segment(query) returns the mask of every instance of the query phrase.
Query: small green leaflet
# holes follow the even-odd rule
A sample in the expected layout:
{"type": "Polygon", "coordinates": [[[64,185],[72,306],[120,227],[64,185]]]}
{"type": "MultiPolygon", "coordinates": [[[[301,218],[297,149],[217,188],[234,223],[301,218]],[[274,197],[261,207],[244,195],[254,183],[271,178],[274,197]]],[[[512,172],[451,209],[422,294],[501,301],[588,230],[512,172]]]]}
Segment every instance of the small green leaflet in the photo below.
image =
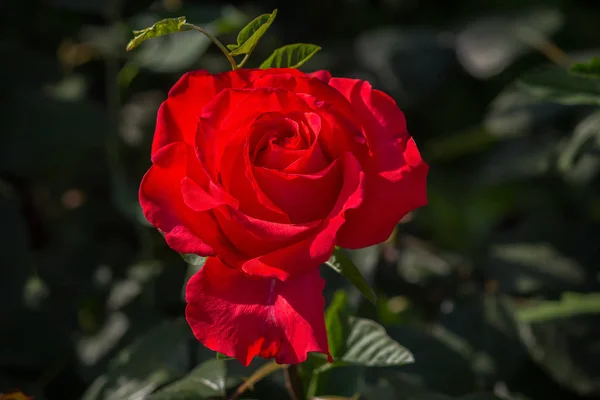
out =
{"type": "Polygon", "coordinates": [[[319,46],[312,44],[297,43],[284,46],[275,50],[260,66],[261,69],[274,68],[299,68],[321,49],[319,46]]]}
{"type": "Polygon", "coordinates": [[[144,41],[152,38],[166,35],[177,32],[188,30],[190,30],[183,25],[186,23],[186,17],[182,16],[181,17],[164,19],[157,22],[150,27],[141,30],[133,31],[134,37],[128,44],[126,50],[130,51],[136,48],[144,41]]]}
{"type": "Polygon", "coordinates": [[[589,62],[585,63],[576,63],[570,68],[571,72],[581,74],[587,75],[591,77],[600,78],[600,58],[594,56],[589,62]]]}
{"type": "Polygon", "coordinates": [[[340,248],[336,247],[332,255],[326,264],[344,277],[362,293],[364,297],[372,303],[376,305],[377,298],[375,293],[354,263],[346,256],[340,248]]]}
{"type": "Polygon", "coordinates": [[[243,28],[239,33],[237,37],[237,44],[232,44],[226,46],[230,51],[230,55],[233,56],[248,54],[252,52],[261,38],[266,32],[274,20],[277,14],[277,8],[270,14],[264,14],[257,17],[243,28]]]}

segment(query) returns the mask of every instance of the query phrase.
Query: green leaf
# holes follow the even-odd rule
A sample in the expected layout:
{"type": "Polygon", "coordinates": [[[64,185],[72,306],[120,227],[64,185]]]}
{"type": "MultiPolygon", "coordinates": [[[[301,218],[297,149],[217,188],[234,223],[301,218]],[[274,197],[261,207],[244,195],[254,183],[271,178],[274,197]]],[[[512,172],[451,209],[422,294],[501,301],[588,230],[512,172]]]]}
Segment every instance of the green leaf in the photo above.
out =
{"type": "Polygon", "coordinates": [[[579,71],[575,72],[557,67],[544,67],[525,74],[521,78],[516,85],[522,90],[528,93],[546,100],[568,105],[600,105],[600,79],[595,75],[590,75],[589,71],[597,67],[588,65],[582,69],[588,72],[588,73],[581,73],[582,67],[574,67],[579,71]]]}
{"type": "Polygon", "coordinates": [[[190,337],[190,332],[185,320],[180,319],[174,322],[169,321],[159,325],[124,349],[113,359],[107,372],[96,379],[82,397],[83,400],[120,399],[144,398],[161,386],[183,376],[187,368],[189,348],[187,344],[190,337]]]}
{"type": "Polygon", "coordinates": [[[335,292],[332,302],[326,310],[325,317],[326,327],[330,352],[333,358],[336,359],[340,357],[345,349],[345,341],[349,331],[348,318],[349,320],[348,303],[347,294],[342,289],[335,292]]]}
{"type": "Polygon", "coordinates": [[[600,112],[594,112],[583,119],[576,125],[571,135],[565,139],[563,143],[560,147],[557,165],[558,169],[569,183],[583,186],[590,183],[600,172],[600,157],[597,156],[600,149],[600,112]]]}
{"type": "Polygon", "coordinates": [[[232,44],[226,46],[230,51],[230,55],[234,56],[248,54],[252,52],[261,38],[266,32],[274,20],[277,14],[277,8],[270,14],[264,14],[257,17],[243,28],[239,33],[237,37],[237,44],[232,44]]]}
{"type": "Polygon", "coordinates": [[[523,306],[519,306],[515,314],[519,320],[530,323],[535,322],[535,323],[562,318],[565,318],[582,314],[600,313],[600,293],[594,293],[584,294],[569,292],[562,293],[561,299],[557,301],[533,301],[529,304],[523,306]]]}
{"type": "Polygon", "coordinates": [[[187,264],[197,267],[202,267],[206,261],[206,257],[204,257],[191,253],[180,253],[181,256],[187,264]]]}
{"type": "MultiPolygon", "coordinates": [[[[532,314],[523,317],[519,309],[521,305],[516,301],[512,301],[512,310],[514,319],[517,325],[518,336],[533,361],[557,383],[577,393],[582,397],[598,397],[600,390],[600,349],[597,331],[598,315],[588,316],[575,313],[571,318],[567,318],[568,311],[564,308],[557,312],[546,309],[546,313],[532,314]]],[[[580,301],[585,295],[580,294],[574,295],[572,299],[564,302],[568,304],[580,301]]],[[[589,299],[597,298],[597,294],[589,299]]]]}
{"type": "Polygon", "coordinates": [[[355,317],[349,317],[348,322],[348,335],[345,342],[345,350],[341,356],[341,361],[350,364],[367,366],[371,367],[380,366],[398,366],[408,364],[414,362],[414,357],[410,351],[388,336],[383,326],[371,320],[355,317]]]}
{"type": "Polygon", "coordinates": [[[589,62],[585,63],[576,63],[570,68],[571,72],[587,75],[591,75],[591,76],[596,78],[600,78],[600,58],[594,56],[589,62]]]}
{"type": "Polygon", "coordinates": [[[336,247],[332,255],[326,264],[344,277],[362,293],[364,297],[372,303],[376,305],[377,299],[375,293],[359,270],[347,256],[343,252],[341,249],[336,247]]]}
{"type": "Polygon", "coordinates": [[[385,366],[402,365],[414,362],[414,358],[411,352],[389,337],[383,327],[371,320],[354,317],[349,314],[346,293],[342,291],[336,291],[332,302],[328,308],[325,317],[330,351],[335,361],[344,364],[349,364],[367,366],[385,366]]]}
{"type": "Polygon", "coordinates": [[[150,27],[140,30],[133,30],[134,37],[128,44],[126,50],[130,51],[136,48],[143,42],[148,39],[186,30],[189,30],[183,26],[186,22],[186,17],[183,16],[175,18],[167,18],[159,21],[150,27]]]}
{"type": "Polygon", "coordinates": [[[297,43],[284,46],[277,49],[260,65],[260,69],[275,68],[298,68],[308,61],[311,57],[319,51],[322,47],[312,44],[297,43]]]}
{"type": "Polygon", "coordinates": [[[195,400],[206,399],[216,397],[224,397],[226,393],[226,376],[227,374],[225,362],[221,360],[210,360],[203,363],[181,379],[159,390],[150,396],[148,400],[195,400]]]}

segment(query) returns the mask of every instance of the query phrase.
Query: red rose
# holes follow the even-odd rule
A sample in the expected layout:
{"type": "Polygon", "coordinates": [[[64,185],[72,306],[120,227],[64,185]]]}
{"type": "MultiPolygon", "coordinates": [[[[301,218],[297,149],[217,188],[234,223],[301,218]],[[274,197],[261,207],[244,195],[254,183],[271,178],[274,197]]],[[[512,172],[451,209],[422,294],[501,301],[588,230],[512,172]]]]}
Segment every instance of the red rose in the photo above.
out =
{"type": "Polygon", "coordinates": [[[327,71],[306,74],[294,69],[246,70],[242,69],[215,75],[202,71],[186,73],[174,86],[159,111],[152,151],[152,166],[143,179],[140,189],[140,201],[146,218],[164,234],[168,244],[178,252],[214,256],[190,282],[187,289],[187,317],[197,337],[210,348],[235,357],[246,364],[256,355],[275,358],[280,363],[303,362],[307,351],[328,352],[323,317],[322,281],[317,268],[330,257],[335,245],[348,248],[362,248],[385,240],[402,217],[412,210],[426,204],[426,177],[428,169],[407,131],[404,116],[392,99],[363,81],[331,77],[327,71]]]}

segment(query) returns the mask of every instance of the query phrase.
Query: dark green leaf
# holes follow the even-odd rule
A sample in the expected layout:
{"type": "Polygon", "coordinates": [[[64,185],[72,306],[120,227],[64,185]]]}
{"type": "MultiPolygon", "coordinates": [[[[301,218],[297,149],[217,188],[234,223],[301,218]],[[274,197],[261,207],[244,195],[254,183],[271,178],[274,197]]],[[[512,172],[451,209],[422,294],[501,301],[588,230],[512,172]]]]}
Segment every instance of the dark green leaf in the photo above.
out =
{"type": "Polygon", "coordinates": [[[180,253],[181,256],[187,264],[197,267],[201,268],[204,264],[206,260],[206,257],[199,256],[195,254],[191,253],[180,253]]]}
{"type": "Polygon", "coordinates": [[[274,68],[299,68],[321,49],[318,45],[298,43],[284,46],[275,50],[260,66],[261,69],[274,68]]]}
{"type": "Polygon", "coordinates": [[[134,37],[127,45],[127,51],[133,50],[143,42],[148,39],[186,30],[189,30],[183,26],[186,22],[186,17],[182,16],[175,18],[167,18],[157,22],[150,27],[141,30],[133,31],[134,37]]]}
{"type": "Polygon", "coordinates": [[[558,67],[545,67],[530,72],[523,75],[521,79],[517,82],[518,87],[527,92],[543,99],[569,105],[581,104],[592,105],[600,105],[600,79],[584,74],[572,72],[558,67]]]}
{"type": "MultiPolygon", "coordinates": [[[[582,396],[597,397],[600,393],[600,341],[597,334],[597,327],[600,319],[598,314],[588,315],[577,315],[567,318],[562,315],[555,319],[550,319],[552,312],[541,313],[537,315],[531,314],[527,316],[534,320],[538,318],[536,322],[529,322],[519,316],[519,309],[515,307],[515,319],[518,324],[518,332],[520,340],[527,350],[531,358],[559,384],[572,390],[582,396]]],[[[565,314],[564,310],[560,311],[565,314]]]]}
{"type": "Polygon", "coordinates": [[[582,186],[590,183],[600,172],[600,157],[598,157],[600,149],[600,112],[594,112],[577,124],[569,138],[565,140],[564,144],[560,146],[560,154],[556,165],[568,182],[582,186]]]}
{"type": "Polygon", "coordinates": [[[501,399],[490,393],[480,393],[457,397],[453,397],[437,392],[411,381],[396,377],[386,376],[386,379],[381,379],[376,386],[367,385],[364,389],[364,398],[367,400],[499,400],[501,399]]]}
{"type": "Polygon", "coordinates": [[[561,318],[565,318],[581,314],[600,313],[600,293],[592,293],[584,294],[569,292],[562,293],[561,299],[557,301],[533,301],[517,307],[516,315],[519,320],[526,322],[539,322],[561,318]]]}
{"type": "Polygon", "coordinates": [[[497,243],[490,246],[490,258],[485,265],[487,278],[495,281],[500,290],[521,293],[527,293],[544,288],[555,288],[559,290],[574,290],[584,284],[586,279],[586,272],[584,267],[574,259],[560,252],[553,246],[545,242],[538,243],[531,241],[518,241],[513,236],[510,243],[497,243]]]}
{"type": "Polygon", "coordinates": [[[600,58],[594,56],[589,62],[585,63],[578,63],[574,64],[571,68],[571,72],[587,75],[589,75],[596,78],[600,78],[600,58]]]}
{"type": "Polygon", "coordinates": [[[210,360],[197,367],[187,375],[181,379],[159,390],[149,397],[149,400],[197,400],[215,397],[221,397],[225,396],[226,388],[226,376],[227,374],[225,362],[221,360],[210,360]]]}
{"type": "Polygon", "coordinates": [[[336,362],[367,366],[382,366],[403,365],[414,361],[412,353],[389,337],[382,326],[370,320],[351,316],[348,311],[346,292],[337,291],[331,304],[327,309],[325,318],[331,355],[336,362]]]}
{"type": "Polygon", "coordinates": [[[96,379],[82,397],[83,400],[118,399],[144,398],[161,386],[182,376],[186,370],[189,349],[186,343],[190,336],[189,328],[184,320],[179,320],[175,322],[166,322],[156,327],[140,338],[131,345],[122,350],[112,362],[107,372],[96,379]]]}
{"type": "Polygon", "coordinates": [[[401,327],[388,327],[388,333],[393,339],[409,348],[414,355],[415,362],[398,369],[391,369],[390,373],[397,377],[402,377],[404,381],[417,382],[428,389],[445,393],[451,395],[462,395],[471,391],[475,383],[475,378],[473,374],[473,353],[471,348],[454,335],[445,330],[434,327],[433,331],[429,330],[403,326],[401,327]]]}
{"type": "Polygon", "coordinates": [[[342,275],[364,295],[371,303],[376,304],[377,300],[375,293],[359,270],[347,256],[343,252],[341,249],[336,247],[331,257],[326,263],[327,265],[342,275]]]}
{"type": "Polygon", "coordinates": [[[247,54],[252,52],[262,37],[266,32],[274,20],[277,14],[277,8],[270,14],[263,14],[253,20],[240,31],[237,37],[237,44],[232,44],[227,46],[232,56],[247,54]]]}

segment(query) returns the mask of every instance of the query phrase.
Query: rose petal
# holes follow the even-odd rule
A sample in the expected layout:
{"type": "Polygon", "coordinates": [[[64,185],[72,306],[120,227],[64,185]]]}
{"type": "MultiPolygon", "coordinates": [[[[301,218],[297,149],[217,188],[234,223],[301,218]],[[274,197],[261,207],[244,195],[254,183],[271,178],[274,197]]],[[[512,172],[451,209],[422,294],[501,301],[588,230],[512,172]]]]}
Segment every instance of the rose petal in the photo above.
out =
{"type": "Polygon", "coordinates": [[[309,135],[314,138],[309,148],[295,161],[282,170],[283,172],[295,174],[311,174],[323,170],[330,162],[325,155],[322,149],[319,137],[321,133],[321,119],[319,115],[312,112],[303,114],[303,121],[306,125],[309,135]]]}
{"type": "Polygon", "coordinates": [[[338,234],[338,245],[348,248],[361,248],[381,242],[387,239],[400,219],[409,212],[427,203],[426,190],[426,179],[428,167],[422,159],[414,142],[407,132],[404,116],[392,98],[377,90],[373,90],[369,83],[358,80],[339,78],[332,78],[329,83],[347,97],[354,109],[357,119],[361,121],[370,151],[370,156],[362,161],[367,176],[365,201],[359,209],[350,212],[347,221],[338,234]]]}
{"type": "Polygon", "coordinates": [[[186,287],[186,318],[196,338],[210,349],[235,358],[247,367],[255,356],[274,358],[278,364],[295,364],[305,361],[309,352],[320,352],[329,355],[324,319],[324,300],[322,293],[324,282],[317,268],[308,274],[283,282],[273,279],[253,278],[225,265],[219,259],[210,257],[199,272],[191,278],[186,287]]]}
{"type": "Polygon", "coordinates": [[[309,236],[313,230],[321,224],[321,221],[315,221],[302,224],[279,223],[255,218],[249,216],[238,210],[227,208],[221,208],[215,211],[215,215],[224,233],[237,249],[244,253],[249,258],[254,258],[259,256],[293,244],[303,240],[309,236]]]}
{"type": "Polygon", "coordinates": [[[309,73],[306,75],[312,78],[316,78],[326,83],[331,79],[331,74],[329,71],[325,70],[318,70],[320,71],[315,71],[311,73],[309,73]]]}
{"type": "MultiPolygon", "coordinates": [[[[244,213],[253,217],[269,221],[289,223],[289,217],[278,206],[273,203],[257,184],[253,174],[248,154],[244,154],[240,155],[240,150],[232,147],[227,149],[221,165],[221,175],[228,178],[223,180],[224,186],[234,198],[240,199],[239,209],[244,213]]],[[[247,150],[241,150],[243,154],[247,150]]]]}
{"type": "Polygon", "coordinates": [[[183,141],[190,145],[193,145],[198,123],[198,119],[203,108],[207,104],[221,91],[228,88],[242,88],[248,86],[253,79],[258,79],[261,75],[252,72],[238,71],[213,75],[203,70],[189,72],[183,75],[170,90],[168,96],[159,109],[157,119],[156,129],[152,146],[152,154],[171,142],[183,141]]]}
{"type": "Polygon", "coordinates": [[[155,133],[152,146],[152,154],[171,142],[184,141],[192,146],[196,133],[199,115],[204,107],[220,92],[229,88],[243,88],[250,87],[253,81],[257,80],[266,74],[304,75],[303,73],[294,69],[283,69],[266,70],[262,69],[241,69],[233,71],[229,71],[214,75],[204,70],[190,71],[183,75],[174,85],[169,92],[167,100],[159,108],[155,133]]]}
{"type": "Polygon", "coordinates": [[[351,153],[346,153],[340,158],[343,168],[344,181],[337,200],[328,217],[323,222],[323,226],[315,229],[319,233],[315,236],[289,246],[282,248],[247,261],[242,266],[242,270],[251,275],[269,277],[274,277],[281,280],[285,280],[291,277],[300,275],[312,270],[328,260],[333,251],[338,230],[344,224],[347,213],[361,205],[364,194],[364,174],[358,161],[351,153]]]}
{"type": "Polygon", "coordinates": [[[301,130],[305,130],[306,126],[300,124],[296,121],[281,113],[265,113],[255,120],[249,129],[248,137],[249,143],[250,160],[255,165],[263,166],[267,168],[280,170],[284,169],[299,158],[306,150],[305,135],[301,134],[301,130]]]}
{"type": "Polygon", "coordinates": [[[328,215],[336,200],[342,185],[343,178],[341,174],[341,167],[336,160],[323,170],[313,174],[291,174],[261,167],[254,167],[253,171],[257,183],[267,196],[281,209],[288,215],[292,223],[301,223],[315,220],[319,220],[328,215]]]}
{"type": "Polygon", "coordinates": [[[251,216],[281,222],[289,221],[288,216],[265,195],[256,183],[250,168],[250,153],[247,134],[249,127],[262,113],[276,113],[286,109],[291,109],[298,112],[309,111],[303,99],[294,94],[283,90],[270,88],[260,88],[251,91],[245,90],[225,90],[218,95],[204,108],[196,138],[196,149],[198,157],[214,179],[219,179],[225,189],[239,200],[243,212],[251,216]]]}
{"type": "Polygon", "coordinates": [[[251,90],[228,89],[221,92],[204,108],[200,117],[200,123],[196,138],[196,146],[199,157],[204,163],[208,169],[218,166],[227,147],[241,147],[247,138],[247,133],[253,122],[263,114],[280,112],[285,110],[304,111],[310,111],[303,99],[295,94],[279,88],[268,87],[251,90]]]}
{"type": "Polygon", "coordinates": [[[139,199],[146,219],[164,234],[165,239],[171,248],[182,253],[192,253],[204,256],[223,255],[224,259],[233,265],[241,263],[240,254],[223,233],[217,223],[211,211],[197,212],[192,210],[184,203],[183,199],[181,183],[186,175],[186,167],[190,158],[196,160],[192,149],[182,142],[175,142],[164,147],[154,154],[153,159],[154,164],[145,175],[140,186],[139,199]]]}
{"type": "Polygon", "coordinates": [[[193,253],[204,255],[214,255],[213,247],[200,238],[190,227],[199,226],[206,222],[206,217],[193,212],[187,208],[182,199],[180,183],[185,175],[185,163],[174,161],[186,158],[186,145],[181,142],[175,142],[164,147],[154,154],[153,158],[155,163],[144,176],[140,185],[139,198],[145,217],[151,224],[163,232],[166,240],[173,249],[180,252],[193,253]]]}
{"type": "Polygon", "coordinates": [[[239,202],[214,184],[211,184],[212,193],[209,193],[188,177],[184,177],[181,183],[181,189],[184,202],[191,209],[198,212],[205,211],[224,205],[228,205],[237,209],[239,202]]]}

